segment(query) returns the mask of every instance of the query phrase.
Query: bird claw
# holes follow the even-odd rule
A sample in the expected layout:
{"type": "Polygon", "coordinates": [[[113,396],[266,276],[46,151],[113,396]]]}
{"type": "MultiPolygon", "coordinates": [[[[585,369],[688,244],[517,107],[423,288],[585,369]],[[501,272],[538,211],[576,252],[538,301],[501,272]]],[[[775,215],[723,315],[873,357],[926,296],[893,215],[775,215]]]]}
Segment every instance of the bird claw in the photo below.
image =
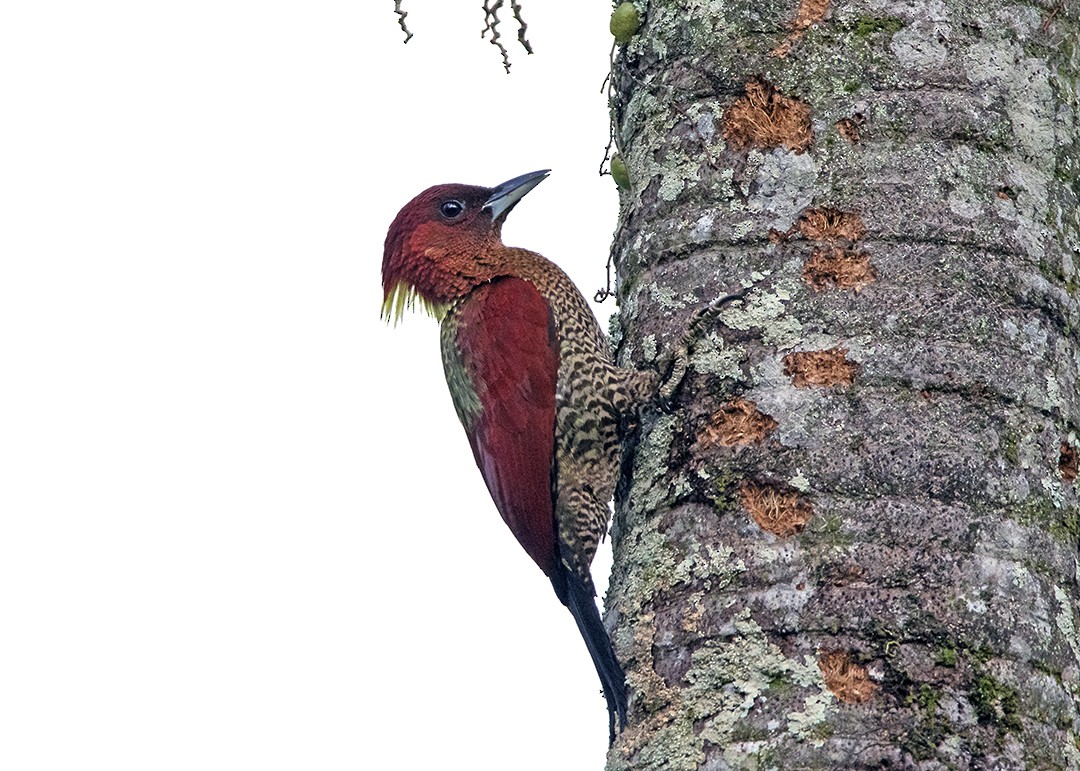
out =
{"type": "Polygon", "coordinates": [[[671,379],[665,379],[660,388],[656,402],[657,409],[664,415],[672,415],[678,411],[679,394],[686,373],[673,383],[671,379]]]}
{"type": "Polygon", "coordinates": [[[731,302],[745,298],[750,288],[745,288],[738,292],[725,296],[698,310],[693,314],[679,345],[660,369],[661,379],[657,400],[660,411],[665,414],[675,413],[677,397],[690,366],[690,355],[702,324],[716,318],[723,309],[731,302]]]}

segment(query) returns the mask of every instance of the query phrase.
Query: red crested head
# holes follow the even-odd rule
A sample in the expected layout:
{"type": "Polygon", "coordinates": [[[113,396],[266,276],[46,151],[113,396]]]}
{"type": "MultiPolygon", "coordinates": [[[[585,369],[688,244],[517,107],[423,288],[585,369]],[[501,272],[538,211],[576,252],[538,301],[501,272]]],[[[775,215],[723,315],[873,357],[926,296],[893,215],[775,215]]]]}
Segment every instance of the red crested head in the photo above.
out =
{"type": "Polygon", "coordinates": [[[384,300],[381,315],[389,321],[392,315],[395,321],[417,300],[436,317],[441,318],[449,304],[471,291],[474,287],[499,275],[498,249],[501,245],[501,227],[507,214],[521,198],[547,176],[548,170],[544,170],[520,176],[492,188],[455,184],[444,184],[427,189],[403,207],[389,228],[385,242],[382,269],[384,300]]]}

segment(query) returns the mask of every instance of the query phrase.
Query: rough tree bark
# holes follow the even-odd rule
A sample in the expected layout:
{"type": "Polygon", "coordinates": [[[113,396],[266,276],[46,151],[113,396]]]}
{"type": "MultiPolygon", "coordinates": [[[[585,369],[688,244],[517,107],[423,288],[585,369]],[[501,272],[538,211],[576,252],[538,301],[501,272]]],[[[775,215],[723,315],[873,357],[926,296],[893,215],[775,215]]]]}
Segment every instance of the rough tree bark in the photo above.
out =
{"type": "Polygon", "coordinates": [[[618,54],[613,74],[615,138],[628,175],[613,254],[619,277],[618,355],[623,364],[647,368],[673,345],[694,309],[737,288],[752,287],[749,296],[703,329],[675,412],[643,414],[617,505],[608,619],[632,689],[631,725],[609,753],[609,769],[842,768],[1080,768],[1077,449],[1080,444],[1080,257],[1078,253],[1080,10],[1075,2],[958,0],[777,1],[641,0],[642,26],[618,54]]]}

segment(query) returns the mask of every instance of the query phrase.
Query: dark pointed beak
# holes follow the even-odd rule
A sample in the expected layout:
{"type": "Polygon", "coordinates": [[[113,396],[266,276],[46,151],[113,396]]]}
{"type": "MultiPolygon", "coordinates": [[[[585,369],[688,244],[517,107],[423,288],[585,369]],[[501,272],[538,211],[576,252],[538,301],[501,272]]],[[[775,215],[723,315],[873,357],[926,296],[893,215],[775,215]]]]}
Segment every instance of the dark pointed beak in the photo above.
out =
{"type": "Polygon", "coordinates": [[[510,211],[516,203],[535,187],[549,174],[550,170],[541,170],[522,175],[502,183],[495,187],[483,207],[491,212],[492,221],[496,222],[510,211]]]}

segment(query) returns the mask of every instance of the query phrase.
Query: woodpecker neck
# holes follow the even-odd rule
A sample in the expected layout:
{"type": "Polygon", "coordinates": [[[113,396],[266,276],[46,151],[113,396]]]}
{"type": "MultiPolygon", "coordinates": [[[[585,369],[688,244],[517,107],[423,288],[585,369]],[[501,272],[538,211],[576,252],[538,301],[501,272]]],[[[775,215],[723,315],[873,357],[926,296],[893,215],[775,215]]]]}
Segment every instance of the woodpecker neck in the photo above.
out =
{"type": "MultiPolygon", "coordinates": [[[[407,308],[420,307],[441,321],[452,304],[468,295],[476,287],[508,272],[508,250],[502,244],[495,231],[487,239],[462,239],[457,242],[428,246],[413,252],[409,258],[399,262],[410,265],[409,270],[400,272],[390,271],[384,275],[384,301],[381,315],[388,320],[392,318],[396,324],[407,308]]],[[[402,246],[407,249],[415,242],[423,243],[425,235],[421,233],[402,246]]]]}

